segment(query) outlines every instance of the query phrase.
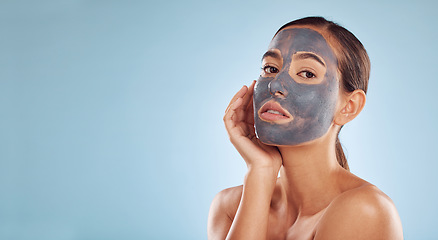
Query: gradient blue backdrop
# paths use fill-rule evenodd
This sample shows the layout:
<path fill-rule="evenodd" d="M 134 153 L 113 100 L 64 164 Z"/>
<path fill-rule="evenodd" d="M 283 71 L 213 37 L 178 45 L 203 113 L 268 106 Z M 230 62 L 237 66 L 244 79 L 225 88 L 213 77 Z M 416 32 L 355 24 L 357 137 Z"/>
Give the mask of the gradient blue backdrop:
<path fill-rule="evenodd" d="M 367 104 L 361 115 L 342 130 L 341 139 L 346 150 L 353 173 L 375 184 L 392 198 L 399 211 L 404 229 L 405 239 L 437 239 L 438 233 L 436 222 L 438 196 L 437 157 L 438 114 L 437 101 L 438 84 L 437 69 L 438 5 L 433 1 L 286 1 L 3 1 L 0 5 L 0 239 L 13 240 L 206 239 L 206 229 L 209 206 L 216 193 L 222 189 L 241 184 L 246 170 L 245 165 L 228 140 L 222 121 L 223 112 L 234 93 L 243 85 L 258 77 L 261 57 L 278 27 L 291 20 L 310 15 L 321 15 L 342 24 L 359 38 L 368 50 L 373 65 Z"/>

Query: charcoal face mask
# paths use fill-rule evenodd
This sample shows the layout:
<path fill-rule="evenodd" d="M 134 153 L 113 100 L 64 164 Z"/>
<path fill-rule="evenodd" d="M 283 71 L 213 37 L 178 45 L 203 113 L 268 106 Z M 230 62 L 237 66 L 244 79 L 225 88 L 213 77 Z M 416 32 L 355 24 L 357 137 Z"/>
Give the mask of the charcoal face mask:
<path fill-rule="evenodd" d="M 337 59 L 331 48 L 322 35 L 313 30 L 305 28 L 294 28 L 280 31 L 271 42 L 268 49 L 278 49 L 281 53 L 281 57 L 283 61 L 283 66 L 274 77 L 260 77 L 257 82 L 254 91 L 254 116 L 256 133 L 261 142 L 270 145 L 295 145 L 307 142 L 318 138 L 324 135 L 328 130 L 333 120 L 339 89 L 339 85 L 336 78 L 337 70 Z M 326 67 L 325 75 L 320 83 L 316 84 L 309 84 L 297 82 L 298 76 L 291 76 L 289 72 L 292 63 L 293 55 L 298 52 L 308 52 L 313 53 L 319 56 L 324 60 Z M 259 111 L 265 103 L 270 101 L 274 101 L 278 103 L 293 116 L 293 120 L 285 123 L 278 123 L 262 120 L 259 115 Z M 279 96 L 274 94 L 279 91 L 285 95 Z"/>

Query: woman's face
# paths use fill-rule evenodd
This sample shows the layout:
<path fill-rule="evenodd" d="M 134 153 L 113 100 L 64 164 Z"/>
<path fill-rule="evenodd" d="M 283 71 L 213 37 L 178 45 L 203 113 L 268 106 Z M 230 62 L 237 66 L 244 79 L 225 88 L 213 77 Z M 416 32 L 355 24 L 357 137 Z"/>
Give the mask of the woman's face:
<path fill-rule="evenodd" d="M 332 124 L 339 91 L 339 84 L 337 80 L 337 59 L 332 49 L 321 34 L 314 30 L 307 28 L 286 28 L 278 33 L 271 42 L 267 51 L 264 55 L 262 61 L 262 73 L 256 84 L 254 92 L 254 113 L 256 133 L 259 139 L 264 143 L 270 145 L 296 145 L 316 139 L 324 135 Z"/>

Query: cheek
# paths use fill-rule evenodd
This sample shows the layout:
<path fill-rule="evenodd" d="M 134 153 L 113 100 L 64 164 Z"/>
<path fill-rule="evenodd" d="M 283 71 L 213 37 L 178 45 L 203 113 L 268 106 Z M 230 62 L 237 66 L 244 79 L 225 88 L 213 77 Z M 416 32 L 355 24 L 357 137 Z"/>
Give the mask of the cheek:
<path fill-rule="evenodd" d="M 340 84 L 339 83 L 336 76 L 331 74 L 330 75 L 326 75 L 326 83 L 324 84 L 323 95 L 324 99 L 320 100 L 323 101 L 327 101 L 327 104 L 331 103 L 332 104 L 337 102 L 339 95 Z"/>
<path fill-rule="evenodd" d="M 254 90 L 254 94 L 255 92 L 259 92 L 266 91 L 268 88 L 268 83 L 274 79 L 271 77 L 266 78 L 264 77 L 259 77 L 259 78 L 256 82 Z"/>
<path fill-rule="evenodd" d="M 266 78 L 260 77 L 257 81 L 254 90 L 254 96 L 253 94 L 254 103 L 255 105 L 259 105 L 262 103 L 261 102 L 270 97 L 269 88 L 268 86 L 269 84 L 273 79 L 274 78 Z"/>
<path fill-rule="evenodd" d="M 299 118 L 310 119 L 314 119 L 318 122 L 322 121 L 326 122 L 332 119 L 333 116 L 338 95 L 338 85 L 335 79 L 326 79 L 320 84 L 311 85 L 303 84 L 287 84 L 288 97 L 282 100 L 281 104 L 294 115 Z"/>
<path fill-rule="evenodd" d="M 338 88 L 339 90 L 338 84 L 335 78 L 327 79 L 327 81 L 323 84 L 320 85 L 316 88 L 308 95 L 313 97 L 307 100 L 308 102 L 312 102 L 312 106 L 310 107 L 309 116 L 311 116 L 318 119 L 319 122 L 324 122 L 327 124 L 332 121 L 335 113 L 335 110 L 338 97 Z"/>

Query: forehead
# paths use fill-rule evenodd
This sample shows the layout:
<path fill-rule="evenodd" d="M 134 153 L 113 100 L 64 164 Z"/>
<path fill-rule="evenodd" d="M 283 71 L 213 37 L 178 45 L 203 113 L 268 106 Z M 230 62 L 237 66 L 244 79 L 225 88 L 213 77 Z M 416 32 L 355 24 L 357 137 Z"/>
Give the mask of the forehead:
<path fill-rule="evenodd" d="M 336 58 L 332 49 L 327 42 L 323 36 L 318 32 L 314 30 L 307 28 L 288 28 L 280 31 L 272 40 L 269 46 L 269 49 L 276 49 L 280 50 L 282 56 L 285 58 L 294 54 L 297 52 L 311 52 L 316 54 L 324 58 L 325 60 L 334 61 L 336 62 Z"/>

